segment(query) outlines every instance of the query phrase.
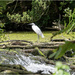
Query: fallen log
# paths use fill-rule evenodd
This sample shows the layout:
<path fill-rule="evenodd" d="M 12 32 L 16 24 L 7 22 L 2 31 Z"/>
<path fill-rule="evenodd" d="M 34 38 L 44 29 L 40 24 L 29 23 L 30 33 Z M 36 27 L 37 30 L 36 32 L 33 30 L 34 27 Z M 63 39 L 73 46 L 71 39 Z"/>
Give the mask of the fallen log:
<path fill-rule="evenodd" d="M 6 45 L 3 47 L 4 46 L 0 47 L 0 48 L 4 48 L 3 49 L 7 48 L 11 49 L 15 48 L 28 49 L 32 49 L 36 47 L 41 48 L 42 48 L 45 49 L 43 48 L 50 49 L 48 48 L 54 49 L 59 47 L 59 45 L 52 46 L 48 46 L 36 45 L 30 46 L 26 46 L 14 45 Z"/>
<path fill-rule="evenodd" d="M 8 42 L 12 42 L 16 41 L 25 42 L 32 44 L 34 44 L 30 41 L 22 40 L 8 40 L 6 41 L 1 41 L 0 43 Z"/>
<path fill-rule="evenodd" d="M 11 45 L 7 44 L 2 44 L 1 43 L 0 48 L 18 48 L 25 49 L 23 48 L 27 49 L 31 49 L 37 47 L 43 49 L 41 48 L 45 49 L 44 48 L 48 49 L 49 48 L 54 49 L 60 47 L 58 46 L 64 44 L 64 42 L 59 42 L 61 43 L 57 42 L 50 42 L 48 43 L 44 43 L 34 44 L 36 43 L 29 45 L 30 44 L 26 45 L 24 45 L 20 44 L 22 45 L 18 44 L 17 45 L 9 44 Z"/>
<path fill-rule="evenodd" d="M 6 70 L 10 70 L 12 72 L 13 70 L 14 73 L 23 74 L 33 74 L 33 73 L 25 70 L 15 69 L 7 67 L 0 67 L 1 72 Z"/>

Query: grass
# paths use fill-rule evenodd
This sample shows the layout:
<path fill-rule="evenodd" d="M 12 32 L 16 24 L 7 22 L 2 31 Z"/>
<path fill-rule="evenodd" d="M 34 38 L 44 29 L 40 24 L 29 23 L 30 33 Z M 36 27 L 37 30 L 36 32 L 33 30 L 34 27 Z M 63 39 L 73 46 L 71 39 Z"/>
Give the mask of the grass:
<path fill-rule="evenodd" d="M 7 39 L 5 40 L 26 40 L 34 42 L 38 41 L 37 40 L 37 34 L 32 31 L 33 32 L 27 31 L 29 32 L 6 32 L 5 35 Z M 45 37 L 46 38 L 41 38 L 40 36 L 40 42 L 49 42 L 50 41 L 50 37 L 53 35 L 51 34 L 55 32 L 53 31 L 44 31 L 43 33 Z M 72 37 L 75 37 L 75 32 L 71 32 L 73 33 L 67 34 L 63 33 L 62 35 L 66 38 L 68 38 L 69 40 L 69 37 L 72 41 L 74 38 Z M 60 35 L 58 35 L 53 38 L 53 39 L 57 39 L 64 38 Z"/>

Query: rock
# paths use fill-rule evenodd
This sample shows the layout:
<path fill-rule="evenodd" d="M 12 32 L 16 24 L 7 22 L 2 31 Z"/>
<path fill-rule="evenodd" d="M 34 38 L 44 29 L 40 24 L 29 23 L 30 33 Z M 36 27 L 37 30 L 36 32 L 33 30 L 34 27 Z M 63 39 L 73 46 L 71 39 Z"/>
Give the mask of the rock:
<path fill-rule="evenodd" d="M 2 71 L 1 74 L 9 74 L 14 75 L 12 74 L 20 75 L 18 73 L 10 70 L 4 70 L 6 71 Z"/>

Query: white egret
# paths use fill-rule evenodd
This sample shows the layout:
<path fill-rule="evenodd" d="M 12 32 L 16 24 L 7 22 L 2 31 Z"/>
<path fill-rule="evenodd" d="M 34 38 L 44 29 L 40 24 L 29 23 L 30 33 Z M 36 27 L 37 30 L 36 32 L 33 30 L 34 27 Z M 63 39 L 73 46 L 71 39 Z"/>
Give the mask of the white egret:
<path fill-rule="evenodd" d="M 33 23 L 31 23 L 27 25 L 32 25 L 32 28 L 34 32 L 38 35 L 38 42 L 39 40 L 39 34 L 43 39 L 44 37 L 44 36 L 42 32 L 38 26 Z"/>

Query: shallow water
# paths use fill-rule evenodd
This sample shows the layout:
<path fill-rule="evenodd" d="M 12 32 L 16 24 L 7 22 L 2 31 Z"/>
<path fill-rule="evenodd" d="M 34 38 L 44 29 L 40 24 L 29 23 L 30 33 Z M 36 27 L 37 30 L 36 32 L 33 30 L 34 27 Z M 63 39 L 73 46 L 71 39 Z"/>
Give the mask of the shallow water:
<path fill-rule="evenodd" d="M 15 53 L 17 54 L 10 52 L 8 55 L 6 49 L 5 51 L 0 51 L 0 64 L 5 64 L 5 65 L 9 64 L 14 65 L 12 64 L 19 65 L 23 65 L 21 66 L 26 67 L 24 68 L 28 70 L 26 71 L 30 71 L 34 73 L 41 72 L 43 74 L 50 74 L 55 72 L 55 66 L 50 64 L 46 64 L 44 60 L 40 57 L 31 55 L 32 54 L 26 54 L 22 52 L 21 53 L 18 49 L 18 53 Z M 71 74 L 71 75 L 75 75 L 75 74 L 74 70 Z M 41 61 L 40 62 L 40 60 L 41 60 Z"/>
<path fill-rule="evenodd" d="M 12 59 L 14 60 L 8 63 L 11 64 L 19 64 L 26 68 L 27 70 L 32 72 L 35 73 L 39 71 L 43 71 L 41 72 L 45 74 L 49 74 L 51 73 L 49 72 L 54 73 L 54 65 L 52 65 L 48 64 L 48 65 L 45 63 L 41 63 L 40 61 L 36 60 L 32 60 L 31 57 L 36 57 L 34 56 L 29 56 L 29 57 L 22 55 L 18 55 L 16 54 L 17 59 Z"/>

